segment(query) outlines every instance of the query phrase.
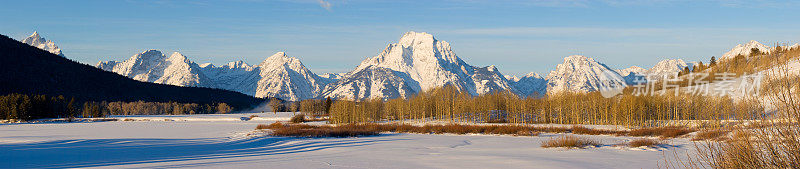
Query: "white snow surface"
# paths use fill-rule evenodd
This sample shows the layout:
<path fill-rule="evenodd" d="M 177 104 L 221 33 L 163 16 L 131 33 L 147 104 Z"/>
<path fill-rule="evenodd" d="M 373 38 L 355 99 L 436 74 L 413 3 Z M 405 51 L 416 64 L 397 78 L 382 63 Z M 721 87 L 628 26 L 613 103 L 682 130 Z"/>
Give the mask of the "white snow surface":
<path fill-rule="evenodd" d="M 68 123 L 0 124 L 0 148 L 5 152 L 0 154 L 0 168 L 303 168 L 654 168 L 666 158 L 672 158 L 672 151 L 682 156 L 694 146 L 686 139 L 671 139 L 666 146 L 629 148 L 613 146 L 633 139 L 633 137 L 598 136 L 580 136 L 600 141 L 604 145 L 582 149 L 540 148 L 541 142 L 562 135 L 547 133 L 532 137 L 524 137 L 485 135 L 441 135 L 384 133 L 378 136 L 347 138 L 303 138 L 273 137 L 254 130 L 256 124 L 270 124 L 275 120 L 255 120 L 245 121 L 236 119 L 250 116 L 254 113 L 240 114 L 161 116 L 129 116 L 112 118 L 146 118 L 150 121 L 125 121 Z M 261 117 L 288 119 L 291 113 L 255 113 Z M 202 120 L 171 121 L 162 119 L 206 119 Z"/>
<path fill-rule="evenodd" d="M 35 31 L 35 32 L 28 37 L 24 39 L 23 40 L 22 42 L 29 45 L 36 47 L 49 52 L 63 57 L 64 56 L 60 49 L 53 41 L 49 40 L 47 40 L 39 35 L 39 33 Z"/>

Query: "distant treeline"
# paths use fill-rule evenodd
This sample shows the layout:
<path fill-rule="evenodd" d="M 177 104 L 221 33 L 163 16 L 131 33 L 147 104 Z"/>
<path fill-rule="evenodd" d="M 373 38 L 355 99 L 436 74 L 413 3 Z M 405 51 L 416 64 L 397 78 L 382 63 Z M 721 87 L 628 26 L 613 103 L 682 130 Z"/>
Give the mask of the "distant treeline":
<path fill-rule="evenodd" d="M 474 123 L 495 122 L 522 123 L 590 124 L 609 125 L 642 126 L 665 126 L 672 120 L 706 120 L 729 119 L 754 119 L 763 116 L 763 108 L 755 101 L 734 101 L 726 97 L 718 97 L 691 95 L 648 95 L 636 96 L 627 94 L 610 98 L 603 98 L 599 92 L 585 93 L 568 93 L 550 94 L 541 98 L 521 98 L 510 92 L 500 92 L 476 96 L 460 92 L 450 85 L 426 91 L 407 99 L 391 99 L 387 101 L 378 99 L 354 102 L 341 100 L 334 102 L 330 109 L 330 123 L 357 123 L 390 120 L 441 121 Z"/>
<path fill-rule="evenodd" d="M 290 102 L 286 102 L 273 98 L 268 102 L 268 106 L 272 109 L 273 112 L 303 112 L 310 116 L 328 116 L 329 112 L 330 112 L 330 108 L 333 102 L 331 98 L 321 99 L 309 99 L 300 101 Z"/>
<path fill-rule="evenodd" d="M 132 102 L 115 102 L 77 101 L 73 98 L 66 98 L 62 96 L 31 95 L 17 94 L 10 94 L 8 95 L 0 96 L 0 119 L 11 120 L 11 119 L 24 121 L 43 118 L 79 118 L 102 117 L 110 115 L 168 115 L 191 114 L 228 113 L 234 109 L 225 103 L 203 104 L 189 103 L 163 102 L 146 102 L 142 101 Z"/>

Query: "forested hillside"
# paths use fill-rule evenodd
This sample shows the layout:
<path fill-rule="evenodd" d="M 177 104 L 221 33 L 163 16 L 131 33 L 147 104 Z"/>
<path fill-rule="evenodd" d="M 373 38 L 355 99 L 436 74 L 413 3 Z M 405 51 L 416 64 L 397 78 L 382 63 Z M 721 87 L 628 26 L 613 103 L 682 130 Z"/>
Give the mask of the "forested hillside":
<path fill-rule="evenodd" d="M 80 101 L 106 101 L 111 102 L 115 101 L 130 102 L 138 101 L 153 102 L 169 102 L 207 104 L 226 103 L 236 109 L 246 109 L 256 106 L 266 99 L 257 98 L 236 92 L 209 88 L 183 87 L 142 82 L 137 81 L 111 72 L 107 72 L 88 65 L 82 64 L 20 42 L 3 35 L 0 38 L 0 89 L 0 95 L 5 95 L 15 93 L 34 95 L 42 94 L 52 96 L 63 96 L 68 99 L 73 98 Z"/>

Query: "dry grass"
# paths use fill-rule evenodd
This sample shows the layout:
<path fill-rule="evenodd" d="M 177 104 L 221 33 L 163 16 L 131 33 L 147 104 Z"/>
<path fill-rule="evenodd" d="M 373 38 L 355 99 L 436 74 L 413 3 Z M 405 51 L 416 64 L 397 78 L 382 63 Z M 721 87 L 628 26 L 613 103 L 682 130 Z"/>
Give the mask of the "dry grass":
<path fill-rule="evenodd" d="M 485 121 L 485 123 L 507 123 L 509 122 L 505 119 L 493 119 Z"/>
<path fill-rule="evenodd" d="M 301 137 L 348 137 L 369 136 L 378 135 L 380 131 L 374 129 L 364 128 L 359 128 L 355 126 L 350 126 L 346 125 L 340 126 L 316 126 L 301 124 L 284 124 L 278 122 L 268 125 L 258 125 L 256 129 L 271 129 L 272 131 L 271 135 L 276 136 Z"/>
<path fill-rule="evenodd" d="M 350 124 L 335 126 L 316 126 L 300 124 L 284 124 L 278 122 L 268 125 L 262 124 L 257 126 L 256 129 L 272 129 L 274 133 L 283 134 L 283 132 L 274 132 L 279 130 L 290 129 L 294 130 L 298 128 L 305 129 L 328 128 L 334 129 L 359 130 L 381 132 L 413 133 L 430 134 L 494 134 L 520 136 L 537 136 L 540 132 L 560 133 L 564 133 L 568 131 L 568 128 L 548 127 L 536 127 L 513 125 L 462 125 L 458 124 L 436 125 L 431 125 L 417 126 L 405 124 Z M 312 133 L 317 131 L 307 131 Z M 298 134 L 290 134 L 293 135 L 300 135 Z"/>
<path fill-rule="evenodd" d="M 614 130 L 596 129 L 592 129 L 585 127 L 577 125 L 573 126 L 572 125 L 571 131 L 572 129 L 572 133 L 576 134 L 595 135 L 623 135 L 627 132 L 623 131 Z"/>
<path fill-rule="evenodd" d="M 406 124 L 377 124 L 373 123 L 351 124 L 347 124 L 335 126 L 315 126 L 299 124 L 291 124 L 274 123 L 269 125 L 262 124 L 257 126 L 256 129 L 282 129 L 288 126 L 294 127 L 299 126 L 305 129 L 310 128 L 321 128 L 352 129 L 364 129 L 368 131 L 404 133 L 437 134 L 490 134 L 501 135 L 524 136 L 536 136 L 540 133 L 567 133 L 591 135 L 618 135 L 641 136 L 659 136 L 669 138 L 679 136 L 691 132 L 690 129 L 673 127 L 671 128 L 645 128 L 629 131 L 624 131 L 597 129 L 592 129 L 580 126 L 564 127 L 545 127 L 518 125 L 474 125 L 452 124 L 430 124 L 422 126 L 418 126 Z"/>
<path fill-rule="evenodd" d="M 306 118 L 306 120 L 304 121 L 309 122 L 325 121 L 328 121 L 328 118 L 326 118 L 319 116 L 314 116 L 311 118 Z"/>
<path fill-rule="evenodd" d="M 289 122 L 296 123 L 302 123 L 306 121 L 305 116 L 304 114 L 298 114 L 290 118 Z"/>
<path fill-rule="evenodd" d="M 382 131 L 404 133 L 442 134 L 448 133 L 451 134 L 496 134 L 505 135 L 528 136 L 533 136 L 538 135 L 539 132 L 564 132 L 568 129 L 552 127 L 535 127 L 515 125 L 465 125 L 457 124 L 435 125 L 431 125 L 417 126 L 405 124 L 385 124 L 381 125 L 377 124 L 359 124 L 358 127 L 375 128 Z"/>
<path fill-rule="evenodd" d="M 629 147 L 640 147 L 644 146 L 649 147 L 654 147 L 654 146 L 662 144 L 659 140 L 643 138 L 639 138 L 641 139 L 636 139 L 628 142 L 625 144 Z"/>
<path fill-rule="evenodd" d="M 669 126 L 671 127 L 665 127 L 645 128 L 635 129 L 628 132 L 627 136 L 658 136 L 662 138 L 673 138 L 685 135 L 694 131 L 694 130 L 683 127 Z"/>
<path fill-rule="evenodd" d="M 547 148 L 555 147 L 576 148 L 582 148 L 588 146 L 597 146 L 601 144 L 597 141 L 586 138 L 578 137 L 577 136 L 565 135 L 566 136 L 561 136 L 542 142 L 542 147 Z"/>
<path fill-rule="evenodd" d="M 700 131 L 690 140 L 695 141 L 707 140 L 716 141 L 722 141 L 728 139 L 724 136 L 727 136 L 730 131 L 722 130 L 702 130 L 704 131 Z"/>

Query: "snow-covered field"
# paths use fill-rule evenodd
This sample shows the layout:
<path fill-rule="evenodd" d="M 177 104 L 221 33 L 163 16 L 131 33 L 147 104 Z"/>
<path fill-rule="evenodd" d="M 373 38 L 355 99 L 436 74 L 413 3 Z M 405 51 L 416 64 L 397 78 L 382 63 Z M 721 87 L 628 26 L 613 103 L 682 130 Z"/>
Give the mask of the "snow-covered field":
<path fill-rule="evenodd" d="M 493 136 L 487 135 L 440 135 L 384 133 L 379 136 L 352 138 L 293 138 L 265 136 L 253 130 L 257 124 L 265 124 L 287 119 L 292 113 L 281 113 L 277 115 L 270 113 L 258 114 L 259 118 L 245 121 L 239 118 L 252 115 L 246 114 L 168 116 L 139 116 L 113 117 L 120 119 L 137 119 L 133 121 L 123 121 L 66 123 L 0 124 L 0 168 L 65 168 L 88 167 L 113 168 L 182 168 L 186 167 L 207 168 L 656 168 L 659 162 L 663 164 L 664 153 L 671 158 L 674 151 L 685 157 L 685 151 L 693 149 L 692 143 L 683 138 L 669 141 L 670 145 L 657 148 L 626 148 L 612 146 L 631 139 L 631 137 L 597 136 L 580 136 L 599 140 L 605 145 L 593 148 L 577 149 L 540 148 L 541 142 L 559 135 L 546 133 L 533 137 Z"/>

